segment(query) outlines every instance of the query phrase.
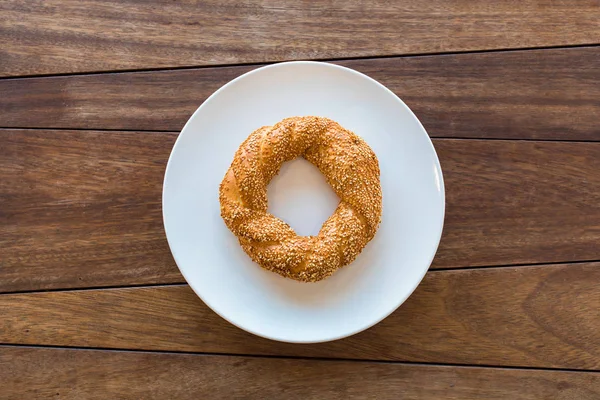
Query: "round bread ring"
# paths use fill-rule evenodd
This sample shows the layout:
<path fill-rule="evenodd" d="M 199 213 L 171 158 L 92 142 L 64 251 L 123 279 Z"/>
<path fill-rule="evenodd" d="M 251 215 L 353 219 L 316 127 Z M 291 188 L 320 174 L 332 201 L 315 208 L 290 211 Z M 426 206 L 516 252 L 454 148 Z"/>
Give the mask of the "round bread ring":
<path fill-rule="evenodd" d="M 264 268 L 298 281 L 315 282 L 328 277 L 341 267 L 351 263 L 374 236 L 379 226 L 382 209 L 382 198 L 379 166 L 375 154 L 363 139 L 328 118 L 310 116 L 286 118 L 273 126 L 266 126 L 256 130 L 244 141 L 237 151 L 233 161 L 220 186 L 221 215 L 227 226 L 238 238 L 243 249 L 254 261 Z M 317 236 L 298 236 L 288 224 L 268 212 L 267 185 L 279 171 L 283 163 L 302 156 L 320 170 L 341 200 L 336 210 L 330 218 L 326 220 Z"/>

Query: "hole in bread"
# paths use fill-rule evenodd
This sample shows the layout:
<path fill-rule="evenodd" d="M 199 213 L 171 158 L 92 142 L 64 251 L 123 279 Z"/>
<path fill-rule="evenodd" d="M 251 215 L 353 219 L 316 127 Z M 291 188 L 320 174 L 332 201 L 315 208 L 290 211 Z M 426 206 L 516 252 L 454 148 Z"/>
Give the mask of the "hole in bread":
<path fill-rule="evenodd" d="M 279 173 L 271 182 L 268 187 L 269 212 L 286 222 L 295 230 L 298 235 L 306 236 L 317 235 L 323 223 L 333 214 L 339 203 L 339 199 L 322 174 L 316 167 L 301 157 L 284 164 Z"/>

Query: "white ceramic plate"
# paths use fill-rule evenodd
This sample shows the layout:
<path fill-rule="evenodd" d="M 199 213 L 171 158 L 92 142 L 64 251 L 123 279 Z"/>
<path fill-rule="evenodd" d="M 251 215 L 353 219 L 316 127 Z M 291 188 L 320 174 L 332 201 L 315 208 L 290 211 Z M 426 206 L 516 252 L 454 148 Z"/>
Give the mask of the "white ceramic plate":
<path fill-rule="evenodd" d="M 326 63 L 306 62 L 290 62 L 263 67 L 245 74 L 223 86 L 200 106 L 184 127 L 174 146 L 167 166 L 163 190 L 163 216 L 167 238 L 176 263 L 192 289 L 211 309 L 236 326 L 260 336 L 280 341 L 310 343 L 334 340 L 357 333 L 379 322 L 403 303 L 419 284 L 434 257 L 442 233 L 445 205 L 443 177 L 435 150 L 425 130 L 409 108 L 387 88 L 367 76 L 350 69 Z M 220 217 L 218 187 L 239 145 L 254 130 L 265 125 L 272 125 L 286 117 L 316 115 L 330 118 L 363 137 L 376 153 L 380 163 L 383 198 L 382 222 L 379 231 L 355 262 L 343 268 L 326 280 L 316 283 L 302 283 L 283 278 L 254 264 L 243 251 Z M 269 211 L 288 222 L 300 235 L 316 234 L 325 220 L 335 209 L 338 199 L 317 169 L 302 158 L 285 165 L 269 187 Z"/>

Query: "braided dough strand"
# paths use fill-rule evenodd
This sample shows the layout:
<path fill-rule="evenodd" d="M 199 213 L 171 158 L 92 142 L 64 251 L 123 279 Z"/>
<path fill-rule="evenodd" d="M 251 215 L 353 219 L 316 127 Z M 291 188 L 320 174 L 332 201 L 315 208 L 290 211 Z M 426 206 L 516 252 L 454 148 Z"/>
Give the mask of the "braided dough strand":
<path fill-rule="evenodd" d="M 322 280 L 353 261 L 375 234 L 379 225 L 382 211 L 382 197 L 379 177 L 380 173 L 377 158 L 369 146 L 357 135 L 345 129 L 334 121 L 319 117 L 291 117 L 271 126 L 266 126 L 256 130 L 239 147 L 220 187 L 221 215 L 229 229 L 237 236 L 242 247 L 252 260 L 264 268 L 299 281 L 312 282 Z M 325 222 L 317 236 L 298 236 L 287 223 L 268 213 L 267 186 L 270 181 L 279 171 L 283 163 L 299 157 L 300 155 L 320 169 L 340 200 L 337 210 Z"/>

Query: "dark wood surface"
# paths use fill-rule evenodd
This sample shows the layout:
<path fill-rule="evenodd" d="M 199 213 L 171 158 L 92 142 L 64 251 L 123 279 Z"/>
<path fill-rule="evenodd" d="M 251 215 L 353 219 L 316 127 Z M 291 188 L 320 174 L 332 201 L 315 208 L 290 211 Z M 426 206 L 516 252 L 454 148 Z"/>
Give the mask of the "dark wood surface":
<path fill-rule="evenodd" d="M 576 140 L 600 140 L 600 47 L 483 53 L 344 61 L 340 64 L 362 71 L 383 83 L 401 97 L 413 109 L 432 137 Z M 0 107 L 3 111 L 0 127 L 17 127 L 137 130 L 180 130 L 197 106 L 224 83 L 256 67 L 243 66 L 170 71 L 122 73 L 0 80 Z"/>
<path fill-rule="evenodd" d="M 373 328 L 349 338 L 328 343 L 305 346 L 279 343 L 254 337 L 227 323 L 206 307 L 186 285 L 12 294 L 0 295 L 0 343 L 52 345 L 58 346 L 244 354 L 406 361 L 436 363 L 581 369 L 600 370 L 600 332 L 597 328 L 600 296 L 597 286 L 600 276 L 600 263 L 575 264 L 430 272 L 412 296 L 397 311 Z"/>
<path fill-rule="evenodd" d="M 0 27 L 4 40 L 0 61 L 0 75 L 22 75 L 64 73 L 126 69 L 140 69 L 306 59 L 341 58 L 420 53 L 551 46 L 600 43 L 600 27 L 598 23 L 598 2 L 594 0 L 577 0 L 566 2 L 535 0 L 490 2 L 486 0 L 436 0 L 425 3 L 415 0 L 397 2 L 386 0 L 365 2 L 354 0 L 319 0 L 307 2 L 281 1 L 232 2 L 217 0 L 178 2 L 155 0 L 144 2 L 109 0 L 100 1 L 58 0 L 31 3 L 17 0 L 0 2 L 3 23 Z"/>
<path fill-rule="evenodd" d="M 1 394 L 5 397 L 80 399 L 134 398 L 138 399 L 163 398 L 196 399 L 209 392 L 211 398 L 273 399 L 280 398 L 304 400 L 313 399 L 366 399 L 395 400 L 399 398 L 410 400 L 424 399 L 549 400 L 563 399 L 594 400 L 600 398 L 600 375 L 594 373 L 490 368 L 480 368 L 361 362 L 261 358 L 247 357 L 78 350 L 0 347 L 0 380 L 7 390 Z"/>
<path fill-rule="evenodd" d="M 0 202 L 2 206 L 0 210 L 0 262 L 1 268 L 0 291 L 31 290 L 183 281 L 170 253 L 163 229 L 161 207 L 161 191 L 165 165 L 177 134 L 146 134 L 142 132 L 41 131 L 1 130 L 2 144 L 0 148 Z"/>
<path fill-rule="evenodd" d="M 546 399 L 600 399 L 600 47 L 600 2 L 536 0 L 491 2 L 486 0 L 380 1 L 171 1 L 57 0 L 25 2 L 0 1 L 0 399 L 73 398 L 211 398 Z M 413 295 L 396 312 L 373 328 L 344 340 L 314 345 L 290 345 L 251 336 L 218 317 L 187 287 L 168 250 L 161 219 L 161 188 L 167 159 L 178 132 L 194 110 L 222 84 L 265 63 L 293 59 L 330 60 L 368 74 L 394 91 L 414 110 L 433 139 L 444 171 L 447 205 L 444 234 L 431 269 Z"/>
<path fill-rule="evenodd" d="M 170 254 L 162 226 L 161 201 L 161 185 L 167 158 L 176 137 L 174 133 L 110 132 L 43 130 L 1 130 L 3 145 L 0 150 L 0 200 L 3 205 L 0 214 L 3 230 L 0 234 L 1 292 L 47 289 L 184 282 Z M 596 260 L 600 257 L 600 143 L 534 142 L 436 139 L 435 143 L 445 176 L 447 211 L 443 238 L 432 268 L 444 268 Z"/>

